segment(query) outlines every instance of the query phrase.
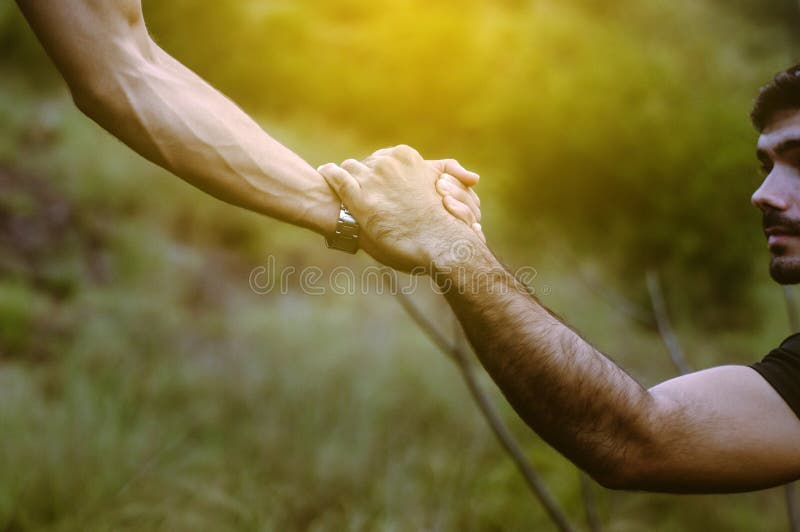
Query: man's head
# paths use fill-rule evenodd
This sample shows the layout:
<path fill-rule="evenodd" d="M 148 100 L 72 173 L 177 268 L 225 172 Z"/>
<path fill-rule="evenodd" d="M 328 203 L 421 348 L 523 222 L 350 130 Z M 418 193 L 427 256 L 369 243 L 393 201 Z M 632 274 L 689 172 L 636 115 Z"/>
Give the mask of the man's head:
<path fill-rule="evenodd" d="M 768 85 L 762 88 L 756 100 L 751 116 L 752 122 L 761 134 L 758 141 L 757 155 L 762 165 L 766 178 L 752 197 L 752 203 L 762 211 L 764 229 L 772 256 L 770 271 L 772 278 L 782 284 L 800 283 L 800 65 L 796 65 L 778 74 Z"/>

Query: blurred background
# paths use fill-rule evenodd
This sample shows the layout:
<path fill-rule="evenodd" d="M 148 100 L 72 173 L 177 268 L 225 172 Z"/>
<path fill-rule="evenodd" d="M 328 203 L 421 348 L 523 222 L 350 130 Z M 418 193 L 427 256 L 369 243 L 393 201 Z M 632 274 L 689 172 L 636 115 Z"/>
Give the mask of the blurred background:
<path fill-rule="evenodd" d="M 249 275 L 273 258 L 278 268 L 370 266 L 370 258 L 327 251 L 320 237 L 220 203 L 146 162 L 81 115 L 13 2 L 0 2 L 0 530 L 550 530 L 552 526 L 475 408 L 455 366 L 436 350 L 389 294 L 309 295 L 293 284 L 283 293 L 258 294 L 250 288 Z M 543 301 L 648 386 L 676 374 L 652 319 L 645 275 L 658 273 L 672 321 L 693 367 L 757 361 L 790 332 L 782 290 L 767 278 L 768 256 L 758 213 L 748 202 L 760 179 L 754 155 L 757 136 L 747 117 L 758 88 L 800 55 L 800 7 L 792 0 L 239 0 L 144 0 L 145 18 L 157 42 L 256 117 L 267 131 L 315 166 L 399 143 L 412 144 L 428 158 L 454 157 L 479 173 L 485 233 L 496 251 L 510 265 L 536 268 L 535 289 Z M 727 496 L 682 497 L 612 492 L 592 487 L 603 530 L 787 530 L 782 490 Z M 555 497 L 575 522 L 583 521 L 578 472 L 520 423 L 488 379 L 482 380 Z M 442 331 L 454 330 L 448 310 L 422 286 L 415 298 Z"/>

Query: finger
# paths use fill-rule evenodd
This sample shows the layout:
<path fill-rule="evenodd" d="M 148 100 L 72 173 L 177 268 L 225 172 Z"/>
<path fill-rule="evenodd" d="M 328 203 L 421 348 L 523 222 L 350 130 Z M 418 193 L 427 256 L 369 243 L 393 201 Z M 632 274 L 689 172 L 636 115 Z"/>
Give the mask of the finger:
<path fill-rule="evenodd" d="M 366 165 L 359 161 L 354 159 L 347 159 L 341 163 L 340 167 L 348 171 L 352 175 L 358 179 L 360 177 L 369 175 L 371 171 Z"/>
<path fill-rule="evenodd" d="M 363 160 L 362 163 L 369 168 L 375 168 L 378 162 L 382 159 L 392 157 L 395 149 L 395 147 L 390 147 L 377 150 Z"/>
<path fill-rule="evenodd" d="M 469 187 L 476 185 L 481 177 L 477 173 L 467 170 L 455 159 L 443 159 L 441 160 L 435 160 L 427 161 L 431 164 L 441 173 L 446 173 L 454 176 L 465 185 Z"/>
<path fill-rule="evenodd" d="M 471 227 L 477 222 L 471 209 L 461 202 L 454 198 L 453 196 L 448 195 L 443 198 L 443 203 L 447 211 L 454 216 Z"/>
<path fill-rule="evenodd" d="M 406 162 L 421 160 L 422 158 L 418 151 L 409 145 L 403 144 L 396 146 L 391 149 L 391 155 L 396 159 Z"/>
<path fill-rule="evenodd" d="M 476 221 L 480 221 L 481 217 L 481 212 L 478 205 L 469 193 L 470 189 L 465 186 L 457 179 L 445 173 L 436 183 L 437 190 L 442 196 L 451 195 L 457 200 L 466 205 L 472 211 Z"/>
<path fill-rule="evenodd" d="M 467 189 L 470 195 L 478 206 L 480 207 L 481 203 L 480 197 L 478 195 L 474 190 L 474 189 L 470 187 L 470 188 Z"/>
<path fill-rule="evenodd" d="M 318 171 L 347 207 L 352 208 L 358 197 L 360 186 L 357 180 L 346 170 L 332 163 L 328 163 L 318 168 Z"/>
<path fill-rule="evenodd" d="M 480 223 L 474 223 L 473 225 L 472 223 L 472 228 L 481 239 L 483 243 L 487 242 L 486 238 L 482 230 L 482 227 Z"/>
<path fill-rule="evenodd" d="M 471 194 L 471 189 L 467 188 L 463 183 L 454 177 L 448 174 L 444 174 L 437 182 L 437 190 L 443 195 L 452 195 L 459 201 L 467 205 L 472 211 L 477 221 L 481 221 L 481 211 L 479 205 L 474 199 L 474 194 Z"/>

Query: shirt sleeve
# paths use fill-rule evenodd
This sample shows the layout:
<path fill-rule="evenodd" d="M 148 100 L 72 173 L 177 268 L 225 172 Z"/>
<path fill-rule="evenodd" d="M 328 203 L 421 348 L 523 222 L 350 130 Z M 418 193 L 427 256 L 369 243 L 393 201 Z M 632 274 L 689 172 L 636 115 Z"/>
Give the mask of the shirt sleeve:
<path fill-rule="evenodd" d="M 760 362 L 751 365 L 779 394 L 800 418 L 800 333 L 791 336 L 784 340 L 779 347 L 773 350 Z"/>

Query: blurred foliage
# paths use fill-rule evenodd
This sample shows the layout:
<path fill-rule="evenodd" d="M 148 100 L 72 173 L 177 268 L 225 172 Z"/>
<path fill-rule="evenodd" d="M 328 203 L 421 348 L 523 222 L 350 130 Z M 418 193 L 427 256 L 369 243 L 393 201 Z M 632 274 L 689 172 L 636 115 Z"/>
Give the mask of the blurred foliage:
<path fill-rule="evenodd" d="M 419 0 L 250 0 L 221 4 L 212 0 L 144 1 L 145 13 L 151 33 L 162 46 L 252 112 L 279 118 L 312 116 L 327 123 L 332 131 L 355 131 L 365 146 L 363 154 L 388 144 L 408 143 L 433 156 L 457 156 L 485 175 L 485 193 L 503 215 L 491 237 L 514 256 L 554 234 L 586 256 L 600 257 L 633 297 L 644 297 L 641 279 L 646 269 L 659 269 L 669 284 L 683 287 L 674 303 L 683 308 L 694 307 L 707 324 L 741 324 L 756 317 L 741 310 L 752 278 L 754 252 L 763 246 L 756 213 L 747 201 L 758 180 L 752 154 L 755 136 L 746 118 L 755 92 L 774 72 L 787 66 L 798 39 L 790 29 L 798 18 L 792 0 L 699 0 L 444 1 L 432 3 Z M 0 13 L 0 42 L 9 53 L 5 58 L 32 72 L 43 70 L 32 38 L 21 26 L 20 17 L 6 4 Z"/>
<path fill-rule="evenodd" d="M 600 257 L 620 279 L 641 279 L 646 269 L 660 269 L 670 285 L 680 285 L 674 304 L 695 310 L 709 324 L 741 324 L 755 317 L 737 307 L 748 295 L 755 249 L 763 245 L 757 216 L 747 201 L 757 182 L 752 155 L 755 136 L 746 117 L 756 89 L 775 71 L 787 66 L 793 43 L 785 26 L 796 19 L 791 2 L 598 1 L 463 2 L 305 0 L 289 2 L 240 2 L 220 11 L 216 2 L 147 4 L 151 29 L 162 44 L 252 110 L 278 116 L 314 114 L 343 129 L 354 129 L 373 147 L 403 142 L 418 146 L 424 153 L 459 156 L 485 175 L 489 193 L 508 217 L 491 236 L 509 249 L 534 249 L 551 234 L 563 237 L 584 256 Z M 625 287 L 634 297 L 644 296 L 641 282 Z M 208 37 L 200 40 L 186 37 L 195 33 Z"/>
<path fill-rule="evenodd" d="M 218 202 L 154 168 L 94 126 L 74 109 L 61 82 L 13 3 L 0 3 L 0 430 L 6 437 L 0 448 L 0 530 L 372 530 L 376 529 L 545 530 L 547 521 L 474 409 L 455 371 L 386 297 L 311 297 L 295 291 L 258 297 L 247 288 L 248 273 L 270 252 L 286 267 L 365 265 L 369 261 L 325 252 L 318 238 Z M 757 214 L 747 201 L 758 182 L 753 155 L 756 136 L 746 119 L 752 98 L 772 73 L 789 65 L 797 47 L 795 6 L 790 0 L 445 0 L 252 0 L 233 2 L 144 0 L 146 20 L 157 42 L 261 119 L 266 129 L 313 163 L 364 155 L 387 144 L 411 143 L 429 157 L 454 156 L 480 172 L 486 232 L 501 254 L 536 266 L 543 299 L 647 385 L 672 375 L 659 338 L 632 323 L 585 281 L 582 271 L 644 306 L 644 271 L 659 269 L 679 332 L 695 367 L 751 361 L 776 343 L 786 330 L 780 296 L 764 275 L 767 258 Z M 782 495 L 775 491 L 729 497 L 676 497 L 598 492 L 605 530 L 784 530 Z M 575 469 L 540 442 L 506 408 L 505 413 L 568 514 L 581 514 Z M 699 325 L 738 325 L 710 334 Z"/>

